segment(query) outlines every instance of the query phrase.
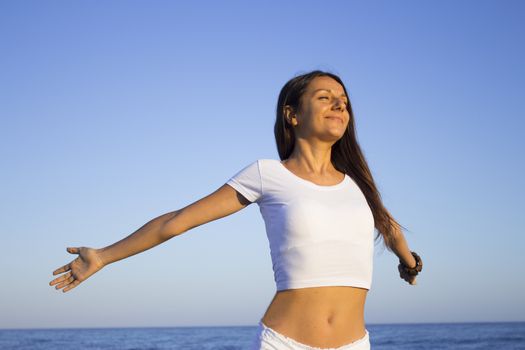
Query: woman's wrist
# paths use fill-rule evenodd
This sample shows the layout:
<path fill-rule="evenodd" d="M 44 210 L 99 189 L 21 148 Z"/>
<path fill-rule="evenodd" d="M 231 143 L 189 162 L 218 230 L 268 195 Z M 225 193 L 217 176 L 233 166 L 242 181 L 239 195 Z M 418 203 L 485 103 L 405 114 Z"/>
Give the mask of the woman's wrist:
<path fill-rule="evenodd" d="M 420 271 L 421 273 L 423 265 L 422 260 L 418 254 L 412 251 L 411 254 L 415 261 L 415 264 L 409 265 L 405 264 L 400 258 L 399 260 L 400 264 L 404 271 L 410 275 L 415 276 L 417 276 Z"/>
<path fill-rule="evenodd" d="M 417 262 L 415 258 L 414 258 L 412 254 L 411 257 L 412 258 L 410 263 L 403 263 L 403 265 L 408 267 L 412 269 L 416 268 L 417 266 Z"/>
<path fill-rule="evenodd" d="M 112 262 L 108 260 L 107 253 L 104 248 L 99 248 L 101 249 L 96 249 L 96 256 L 99 264 L 101 268 L 107 266 L 107 265 Z"/>

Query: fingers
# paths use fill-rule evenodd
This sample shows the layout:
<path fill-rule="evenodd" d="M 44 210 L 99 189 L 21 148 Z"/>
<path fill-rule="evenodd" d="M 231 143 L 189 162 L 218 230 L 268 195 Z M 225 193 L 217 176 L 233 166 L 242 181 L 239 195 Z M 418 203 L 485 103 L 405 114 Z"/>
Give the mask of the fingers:
<path fill-rule="evenodd" d="M 73 276 L 70 270 L 69 272 L 53 280 L 48 284 L 51 286 L 52 286 L 65 280 Z M 58 290 L 58 285 L 57 288 Z"/>
<path fill-rule="evenodd" d="M 412 275 L 406 274 L 405 279 L 410 285 L 414 285 L 418 284 L 416 282 L 416 276 Z"/>
<path fill-rule="evenodd" d="M 415 276 L 410 275 L 406 274 L 405 273 L 402 277 L 407 283 L 412 284 L 414 284 L 411 282 L 415 281 Z"/>
<path fill-rule="evenodd" d="M 72 273 L 72 264 L 80 258 L 76 257 L 78 258 L 65 265 L 53 271 L 53 275 L 55 275 L 66 272 L 66 273 L 61 276 L 56 278 L 49 283 L 50 286 L 56 285 L 55 287 L 57 290 L 63 288 L 63 292 L 66 292 L 76 287 L 81 282 L 74 277 Z M 71 254 L 80 254 L 80 247 L 67 247 L 66 250 Z"/>
<path fill-rule="evenodd" d="M 57 269 L 53 272 L 53 275 L 57 275 L 57 274 L 65 272 L 70 270 L 71 269 L 70 264 L 72 263 L 69 263 Z M 79 251 L 80 249 L 76 247 L 69 247 L 65 249 L 72 254 L 79 254 Z"/>
<path fill-rule="evenodd" d="M 81 283 L 79 280 L 74 280 L 72 283 L 68 284 L 69 285 L 65 288 L 63 290 L 64 293 L 74 288 Z"/>
<path fill-rule="evenodd" d="M 70 264 L 70 263 L 67 264 L 57 269 L 53 272 L 53 275 L 56 275 L 63 272 L 69 271 L 71 269 Z"/>
<path fill-rule="evenodd" d="M 416 285 L 416 276 L 411 275 L 409 274 L 403 269 L 401 264 L 398 265 L 398 270 L 400 274 L 400 278 L 401 278 L 407 282 L 411 285 Z"/>
<path fill-rule="evenodd" d="M 74 254 L 79 254 L 79 248 L 77 247 L 69 247 L 66 249 L 69 253 Z"/>
<path fill-rule="evenodd" d="M 71 276 L 64 280 L 55 287 L 56 289 L 60 289 L 66 286 L 71 283 L 75 280 L 73 276 Z"/>
<path fill-rule="evenodd" d="M 416 285 L 416 276 L 408 275 L 407 275 L 405 279 L 405 281 L 406 281 L 411 285 Z"/>
<path fill-rule="evenodd" d="M 80 284 L 80 281 L 75 278 L 70 271 L 52 281 L 50 283 L 51 286 L 56 284 L 55 289 L 59 289 L 64 288 L 63 292 L 64 292 L 73 288 L 77 286 L 76 285 Z"/>

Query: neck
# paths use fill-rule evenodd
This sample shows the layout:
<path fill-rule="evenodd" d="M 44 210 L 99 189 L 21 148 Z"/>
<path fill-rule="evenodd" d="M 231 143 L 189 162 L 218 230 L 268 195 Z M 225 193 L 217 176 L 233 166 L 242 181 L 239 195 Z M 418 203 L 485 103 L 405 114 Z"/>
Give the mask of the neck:
<path fill-rule="evenodd" d="M 335 169 L 331 162 L 331 146 L 321 145 L 323 146 L 317 146 L 298 140 L 297 139 L 293 151 L 286 161 L 286 163 L 291 163 L 296 167 L 302 169 L 307 173 L 321 174 L 330 172 Z"/>

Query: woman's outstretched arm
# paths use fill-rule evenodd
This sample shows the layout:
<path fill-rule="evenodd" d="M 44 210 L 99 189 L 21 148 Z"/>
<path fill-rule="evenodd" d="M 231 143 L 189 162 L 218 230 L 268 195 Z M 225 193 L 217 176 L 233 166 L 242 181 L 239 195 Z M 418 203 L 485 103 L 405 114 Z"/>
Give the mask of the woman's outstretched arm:
<path fill-rule="evenodd" d="M 405 238 L 401 230 L 397 230 L 395 235 L 395 239 L 393 241 L 392 250 L 405 265 L 411 267 L 416 267 L 416 260 L 412 255 Z M 399 268 L 400 277 L 412 285 L 416 285 L 416 276 L 409 275 Z"/>
<path fill-rule="evenodd" d="M 63 288 L 63 292 L 69 291 L 98 271 L 109 264 L 147 250 L 189 230 L 202 224 L 233 214 L 251 203 L 229 185 L 225 184 L 214 192 L 187 206 L 182 209 L 167 213 L 149 221 L 136 231 L 120 241 L 100 249 L 96 249 L 85 247 L 70 247 L 66 250 L 72 254 L 78 254 L 78 257 L 69 263 L 55 270 L 52 275 L 64 274 L 52 280 L 49 284 L 57 289 Z"/>
<path fill-rule="evenodd" d="M 178 234 L 182 232 L 174 232 L 168 235 L 165 231 L 165 227 L 166 223 L 176 219 L 176 218 L 182 210 L 176 210 L 176 211 L 165 214 L 149 221 L 136 231 L 123 239 L 108 246 L 97 250 L 97 253 L 100 258 L 102 264 L 105 266 L 117 261 L 142 252 L 162 243 Z"/>
<path fill-rule="evenodd" d="M 412 255 L 410 251 L 404 235 L 401 231 L 398 231 L 395 236 L 394 244 L 392 248 L 394 252 L 407 266 L 412 267 L 416 265 L 416 260 Z"/>

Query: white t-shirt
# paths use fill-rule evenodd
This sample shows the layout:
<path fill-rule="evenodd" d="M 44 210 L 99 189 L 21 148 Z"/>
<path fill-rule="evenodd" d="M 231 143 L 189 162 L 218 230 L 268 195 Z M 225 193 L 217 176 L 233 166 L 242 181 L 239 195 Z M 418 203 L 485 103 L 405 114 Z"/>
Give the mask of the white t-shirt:
<path fill-rule="evenodd" d="M 226 182 L 250 201 L 257 203 L 264 220 L 268 239 L 277 291 L 288 289 L 322 286 L 351 286 L 370 289 L 373 269 L 374 236 L 374 222 L 373 215 L 364 195 L 351 177 L 346 174 L 344 180 L 338 184 L 330 186 L 319 185 L 295 175 L 278 160 L 270 159 L 260 159 L 243 168 Z"/>

